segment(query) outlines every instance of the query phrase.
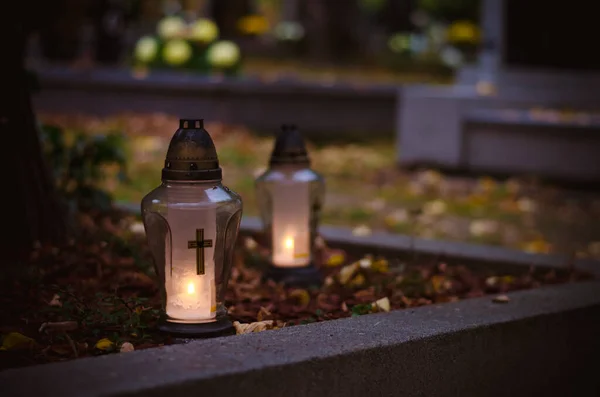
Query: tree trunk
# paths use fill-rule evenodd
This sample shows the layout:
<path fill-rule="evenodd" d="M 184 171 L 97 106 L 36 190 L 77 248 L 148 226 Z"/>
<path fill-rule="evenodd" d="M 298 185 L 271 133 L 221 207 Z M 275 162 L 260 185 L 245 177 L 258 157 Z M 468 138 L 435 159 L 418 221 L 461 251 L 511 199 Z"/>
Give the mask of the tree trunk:
<path fill-rule="evenodd" d="M 24 63 L 26 43 L 28 34 L 35 22 L 33 17 L 24 17 L 24 12 L 9 21 L 5 21 L 0 29 L 0 40 L 4 55 L 0 75 L 0 80 L 2 84 L 0 114 L 0 135 L 4 141 L 0 146 L 0 157 L 4 164 L 2 168 L 2 213 L 9 221 L 2 222 L 9 239 L 2 238 L 1 265 L 14 264 L 27 256 L 36 242 L 56 244 L 63 243 L 66 235 L 66 218 L 57 198 L 51 177 L 44 161 L 38 134 L 37 123 L 31 103 L 30 86 Z"/>

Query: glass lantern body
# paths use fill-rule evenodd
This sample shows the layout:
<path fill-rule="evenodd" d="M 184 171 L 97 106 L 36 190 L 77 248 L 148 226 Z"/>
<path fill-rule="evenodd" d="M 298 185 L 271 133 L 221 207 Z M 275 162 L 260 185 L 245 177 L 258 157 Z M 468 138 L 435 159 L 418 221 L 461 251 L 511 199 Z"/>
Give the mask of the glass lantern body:
<path fill-rule="evenodd" d="M 240 197 L 219 182 L 199 183 L 166 182 L 147 194 L 142 201 L 142 214 L 149 246 L 152 253 L 161 289 L 163 310 L 167 321 L 179 323 L 195 323 L 212 322 L 226 315 L 224 296 L 232 265 L 233 253 L 242 214 L 242 202 Z"/>
<path fill-rule="evenodd" d="M 285 164 L 287 165 L 273 165 L 256 180 L 256 187 L 258 204 L 263 224 L 265 236 L 271 248 L 271 254 L 272 264 L 277 267 L 305 267 L 311 264 L 314 254 L 314 246 L 325 189 L 324 178 L 306 165 Z"/>

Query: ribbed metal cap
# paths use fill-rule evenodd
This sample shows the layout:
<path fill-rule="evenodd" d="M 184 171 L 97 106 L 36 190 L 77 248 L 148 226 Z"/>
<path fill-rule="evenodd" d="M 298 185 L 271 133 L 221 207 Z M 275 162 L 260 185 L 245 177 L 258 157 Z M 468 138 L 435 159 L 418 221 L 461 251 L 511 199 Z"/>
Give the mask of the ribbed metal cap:
<path fill-rule="evenodd" d="M 310 165 L 310 160 L 306 148 L 304 140 L 297 128 L 295 124 L 283 124 L 275 142 L 274 148 L 271 155 L 270 162 L 271 165 L 293 164 Z"/>
<path fill-rule="evenodd" d="M 220 167 L 216 150 L 212 139 L 209 134 L 204 128 L 203 119 L 181 119 L 179 127 L 172 138 L 169 146 L 162 174 L 162 180 L 177 181 L 201 181 L 222 180 L 222 171 Z"/>

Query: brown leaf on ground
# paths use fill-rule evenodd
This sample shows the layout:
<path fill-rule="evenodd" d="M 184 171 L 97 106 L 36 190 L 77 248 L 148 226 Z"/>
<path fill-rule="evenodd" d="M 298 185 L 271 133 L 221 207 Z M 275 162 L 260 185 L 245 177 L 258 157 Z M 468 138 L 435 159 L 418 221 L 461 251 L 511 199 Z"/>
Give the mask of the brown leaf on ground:
<path fill-rule="evenodd" d="M 273 315 L 269 310 L 262 306 L 261 306 L 257 315 L 257 320 L 260 322 L 266 320 L 271 320 L 273 319 Z"/>
<path fill-rule="evenodd" d="M 274 325 L 274 320 L 266 320 L 264 321 L 255 322 L 247 324 L 243 324 L 237 321 L 236 320 L 233 324 L 236 330 L 236 334 L 241 335 L 239 334 L 244 334 L 263 331 L 273 329 Z"/>
<path fill-rule="evenodd" d="M 298 307 L 302 308 L 306 308 L 309 304 L 311 299 L 310 295 L 307 290 L 301 289 L 296 289 L 291 292 L 290 291 L 289 297 Z"/>

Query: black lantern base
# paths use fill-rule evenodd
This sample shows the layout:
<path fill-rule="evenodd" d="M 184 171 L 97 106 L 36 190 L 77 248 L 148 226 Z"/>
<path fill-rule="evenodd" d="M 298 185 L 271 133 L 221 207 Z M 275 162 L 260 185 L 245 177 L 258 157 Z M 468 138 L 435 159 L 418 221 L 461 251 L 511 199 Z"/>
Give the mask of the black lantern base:
<path fill-rule="evenodd" d="M 322 285 L 323 281 L 322 275 L 313 263 L 312 263 L 304 267 L 278 267 L 270 264 L 263 276 L 263 281 L 271 279 L 270 280 L 280 283 L 280 282 L 287 286 L 299 287 L 304 288 L 312 286 L 318 286 Z"/>
<path fill-rule="evenodd" d="M 235 329 L 231 321 L 225 317 L 214 322 L 204 323 L 180 323 L 170 322 L 163 318 L 159 321 L 158 329 L 162 332 L 167 333 L 175 337 L 182 338 L 210 338 L 235 334 Z"/>

